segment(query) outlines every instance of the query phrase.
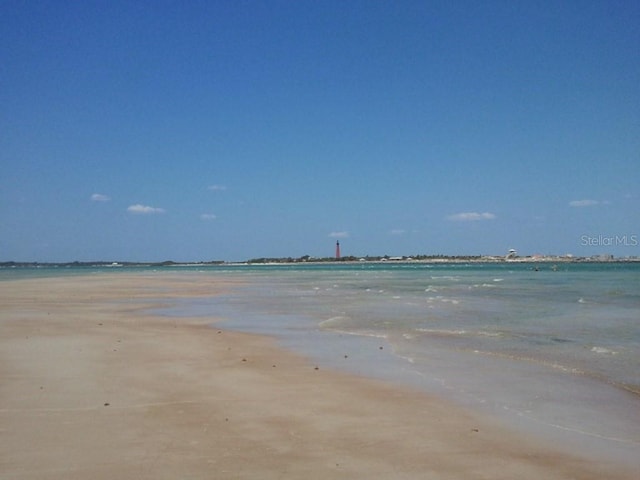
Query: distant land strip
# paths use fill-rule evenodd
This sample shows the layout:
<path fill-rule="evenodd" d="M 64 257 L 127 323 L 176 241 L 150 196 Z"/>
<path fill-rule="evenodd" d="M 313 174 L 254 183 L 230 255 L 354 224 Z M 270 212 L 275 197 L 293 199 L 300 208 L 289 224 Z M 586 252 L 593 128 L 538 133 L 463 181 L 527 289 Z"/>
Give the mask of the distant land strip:
<path fill-rule="evenodd" d="M 350 256 L 344 256 L 340 258 L 328 257 L 319 258 L 305 255 L 301 257 L 265 257 L 255 258 L 243 261 L 226 261 L 222 260 L 178 262 L 170 260 L 159 262 L 105 261 L 38 262 L 28 261 L 8 261 L 0 262 L 0 268 L 13 268 L 56 267 L 62 268 L 83 267 L 160 267 L 183 266 L 213 266 L 234 265 L 322 263 L 360 263 L 371 262 L 382 263 L 386 262 L 393 263 L 535 263 L 540 262 L 563 263 L 636 262 L 640 262 L 640 257 L 636 256 L 622 257 L 615 257 L 611 255 L 596 255 L 587 257 L 546 255 L 522 256 L 469 255 L 452 255 L 378 256 L 366 256 L 362 257 Z"/>

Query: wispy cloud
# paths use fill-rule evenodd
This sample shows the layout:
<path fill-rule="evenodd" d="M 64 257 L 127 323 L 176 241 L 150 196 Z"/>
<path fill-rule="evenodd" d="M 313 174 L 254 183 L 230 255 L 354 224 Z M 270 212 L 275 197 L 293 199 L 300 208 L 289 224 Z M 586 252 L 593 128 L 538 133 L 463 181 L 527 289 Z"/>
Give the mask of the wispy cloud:
<path fill-rule="evenodd" d="M 208 190 L 215 191 L 224 191 L 228 188 L 226 186 L 222 185 L 215 184 L 213 185 L 208 186 Z"/>
<path fill-rule="evenodd" d="M 218 217 L 214 214 L 208 213 L 204 213 L 200 215 L 200 217 L 201 219 L 207 221 L 214 220 Z"/>
<path fill-rule="evenodd" d="M 492 220 L 496 218 L 496 215 L 492 213 L 486 212 L 481 213 L 477 212 L 463 212 L 448 216 L 447 219 L 451 221 L 473 221 Z"/>
<path fill-rule="evenodd" d="M 162 208 L 153 207 L 139 204 L 128 206 L 127 211 L 133 214 L 162 214 L 166 211 Z"/>
<path fill-rule="evenodd" d="M 332 238 L 345 238 L 349 237 L 349 233 L 345 231 L 341 231 L 337 232 L 330 232 L 328 236 Z"/>
<path fill-rule="evenodd" d="M 597 205 L 601 203 L 600 201 L 589 199 L 585 199 L 581 200 L 574 200 L 569 202 L 569 206 L 574 207 L 588 207 Z"/>
<path fill-rule="evenodd" d="M 403 235 L 407 232 L 403 229 L 394 229 L 390 231 L 390 234 L 393 235 L 400 236 L 398 235 Z"/>
<path fill-rule="evenodd" d="M 111 200 L 109 196 L 103 194 L 97 193 L 95 193 L 91 195 L 91 201 L 96 202 L 107 202 Z"/>

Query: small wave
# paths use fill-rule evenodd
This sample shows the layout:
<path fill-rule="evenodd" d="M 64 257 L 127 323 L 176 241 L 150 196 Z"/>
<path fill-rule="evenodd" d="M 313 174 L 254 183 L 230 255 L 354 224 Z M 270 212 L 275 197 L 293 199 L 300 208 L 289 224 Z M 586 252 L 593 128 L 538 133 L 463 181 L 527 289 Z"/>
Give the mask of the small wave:
<path fill-rule="evenodd" d="M 337 329 L 333 329 L 332 331 L 345 335 L 359 336 L 361 337 L 374 338 L 386 340 L 388 339 L 388 335 L 381 333 L 366 331 L 350 331 Z"/>
<path fill-rule="evenodd" d="M 433 297 L 428 297 L 427 300 L 428 303 L 438 302 L 445 303 L 450 303 L 456 305 L 460 303 L 460 301 L 456 299 L 452 298 L 448 298 L 443 296 L 437 296 Z"/>
<path fill-rule="evenodd" d="M 501 332 L 497 332 L 485 331 L 481 330 L 477 331 L 462 329 L 438 329 L 418 328 L 414 331 L 430 335 L 439 336 L 445 336 L 458 337 L 462 336 L 473 337 L 473 336 L 482 337 L 499 338 L 505 335 Z"/>
<path fill-rule="evenodd" d="M 591 352 L 593 352 L 599 354 L 615 355 L 619 353 L 618 352 L 602 347 L 595 346 L 591 348 Z"/>
<path fill-rule="evenodd" d="M 493 281 L 496 282 L 501 282 L 505 280 L 502 278 L 494 278 Z"/>
<path fill-rule="evenodd" d="M 471 285 L 468 287 L 469 289 L 476 288 L 496 288 L 496 286 L 495 284 L 483 283 L 481 284 L 475 284 Z"/>
<path fill-rule="evenodd" d="M 334 316 L 319 323 L 319 326 L 322 327 L 328 328 L 335 327 L 335 325 L 349 319 L 349 317 L 345 316 Z"/>
<path fill-rule="evenodd" d="M 504 337 L 506 333 L 500 332 L 480 331 L 479 331 L 475 333 L 479 336 L 490 337 L 495 338 Z"/>
<path fill-rule="evenodd" d="M 471 332 L 463 329 L 454 330 L 450 329 L 437 329 L 417 328 L 416 331 L 432 335 L 451 336 L 457 336 L 466 335 Z"/>

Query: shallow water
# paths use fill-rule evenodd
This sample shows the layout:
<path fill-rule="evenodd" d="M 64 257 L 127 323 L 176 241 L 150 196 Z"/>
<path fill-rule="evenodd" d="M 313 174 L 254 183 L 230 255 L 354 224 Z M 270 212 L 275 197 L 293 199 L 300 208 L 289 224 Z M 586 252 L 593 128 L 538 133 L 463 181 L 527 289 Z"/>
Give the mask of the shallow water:
<path fill-rule="evenodd" d="M 328 366 L 408 384 L 504 420 L 511 425 L 539 436 L 556 447 L 610 460 L 640 466 L 640 284 L 640 264 L 564 264 L 553 270 L 550 265 L 504 264 L 433 265 L 417 264 L 360 264 L 347 266 L 249 267 L 224 270 L 225 275 L 241 275 L 249 284 L 226 296 L 181 303 L 176 312 L 224 317 L 228 328 L 273 335 L 286 345 Z"/>

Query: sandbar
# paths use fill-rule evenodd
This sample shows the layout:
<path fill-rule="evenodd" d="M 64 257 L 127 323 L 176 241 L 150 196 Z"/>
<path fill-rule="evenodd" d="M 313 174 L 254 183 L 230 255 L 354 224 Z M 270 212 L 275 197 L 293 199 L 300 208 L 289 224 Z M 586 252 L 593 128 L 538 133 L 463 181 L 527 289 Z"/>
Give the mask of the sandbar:
<path fill-rule="evenodd" d="M 286 479 L 365 479 L 630 479 L 636 476 L 618 466 L 555 451 L 478 414 L 417 390 L 331 370 L 284 349 L 272 338 L 217 328 L 215 317 L 177 318 L 151 313 L 176 298 L 211 296 L 235 287 L 228 279 L 194 273 L 115 273 L 2 281 L 0 289 L 0 477 L 10 479 Z"/>

